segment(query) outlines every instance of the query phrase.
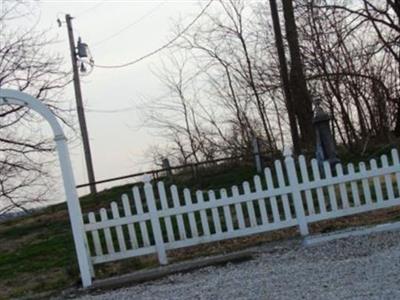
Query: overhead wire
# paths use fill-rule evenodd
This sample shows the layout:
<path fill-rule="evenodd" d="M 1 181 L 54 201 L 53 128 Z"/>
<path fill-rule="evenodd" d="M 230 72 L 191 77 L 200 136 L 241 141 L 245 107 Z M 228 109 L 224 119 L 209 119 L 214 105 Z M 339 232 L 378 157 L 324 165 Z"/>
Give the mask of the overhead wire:
<path fill-rule="evenodd" d="M 200 12 L 185 28 L 172 39 L 162 46 L 132 61 L 116 65 L 102 65 L 92 64 L 94 67 L 114 69 L 127 67 L 137 63 L 154 55 L 162 51 L 167 48 L 175 42 L 186 32 L 196 23 L 205 12 L 214 0 L 210 0 L 204 7 Z"/>
<path fill-rule="evenodd" d="M 135 25 L 139 24 L 141 22 L 145 19 L 152 15 L 161 7 L 166 4 L 167 1 L 163 1 L 148 11 L 143 15 L 142 16 L 131 23 L 125 26 L 116 32 L 105 38 L 99 41 L 92 44 L 92 48 L 95 48 L 100 45 L 116 37 L 127 30 L 128 29 Z"/>
<path fill-rule="evenodd" d="M 99 2 L 94 5 L 93 5 L 86 9 L 76 15 L 75 18 L 81 17 L 81 16 L 86 14 L 92 11 L 105 4 L 106 2 L 106 0 L 103 0 Z"/>
<path fill-rule="evenodd" d="M 123 113 L 132 111 L 137 109 L 134 107 L 125 107 L 127 108 L 115 109 L 108 110 L 104 109 L 95 109 L 87 108 L 86 111 L 90 113 Z"/>

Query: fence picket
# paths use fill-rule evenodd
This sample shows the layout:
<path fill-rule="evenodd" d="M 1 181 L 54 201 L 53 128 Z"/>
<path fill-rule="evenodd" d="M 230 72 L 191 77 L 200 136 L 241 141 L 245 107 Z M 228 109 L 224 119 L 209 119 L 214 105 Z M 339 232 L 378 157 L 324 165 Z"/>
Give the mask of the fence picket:
<path fill-rule="evenodd" d="M 379 203 L 383 202 L 383 197 L 380 180 L 379 176 L 375 176 L 374 178 L 373 176 L 373 182 L 376 198 L 376 202 Z M 376 160 L 375 159 L 371 159 L 370 162 L 370 166 L 371 170 L 376 170 L 378 169 Z"/>
<path fill-rule="evenodd" d="M 176 219 L 177 219 L 178 229 L 180 240 L 184 240 L 187 239 L 186 231 L 184 225 L 183 218 L 182 214 L 177 214 Z M 173 200 L 174 206 L 176 208 L 180 208 L 181 206 L 180 204 L 178 191 L 176 186 L 174 185 L 172 185 L 170 189 Z"/>
<path fill-rule="evenodd" d="M 133 193 L 134 201 L 138 216 L 144 214 L 139 188 L 136 186 L 132 189 Z M 147 228 L 145 220 L 141 222 L 139 222 L 139 225 L 142 238 L 144 246 L 146 247 L 150 246 L 150 242 Z"/>
<path fill-rule="evenodd" d="M 339 186 L 340 193 L 340 197 L 342 202 L 342 208 L 345 209 L 349 208 L 350 207 L 348 197 L 346 185 L 345 183 L 340 183 Z M 336 166 L 337 177 L 339 178 L 343 176 L 344 175 L 342 166 L 339 162 Z"/>
<path fill-rule="evenodd" d="M 146 203 L 138 186 L 132 188 L 134 204 L 137 213 L 133 213 L 133 207 L 127 194 L 121 196 L 123 212 L 122 214 L 116 201 L 111 203 L 111 212 L 100 208 L 100 221 L 92 212 L 88 214 L 88 220 L 84 227 L 87 237 L 92 237 L 90 247 L 92 257 L 91 261 L 95 264 L 126 258 L 157 253 L 160 264 L 167 264 L 166 249 L 176 249 L 209 242 L 244 236 L 251 234 L 291 227 L 298 225 L 303 236 L 308 234 L 308 224 L 319 221 L 400 205 L 400 164 L 397 150 L 392 150 L 393 163 L 389 165 L 389 160 L 386 155 L 381 156 L 381 167 L 378 168 L 376 160 L 370 160 L 370 169 L 362 162 L 358 165 L 359 171 L 355 172 L 354 166 L 350 163 L 347 167 L 348 173 L 344 174 L 342 165 L 336 164 L 337 176 L 333 177 L 331 167 L 326 161 L 323 165 L 323 179 L 316 159 L 311 161 L 312 174 L 309 174 L 308 167 L 304 156 L 298 157 L 299 166 L 291 156 L 285 156 L 284 165 L 279 161 L 275 161 L 276 182 L 269 168 L 264 169 L 266 188 L 257 174 L 253 179 L 255 191 L 251 190 L 249 182 L 244 182 L 242 195 L 236 185 L 232 187 L 231 197 L 225 189 L 221 189 L 217 200 L 214 191 L 208 191 L 208 201 L 204 201 L 204 192 L 196 191 L 196 199 L 192 198 L 190 190 L 185 189 L 182 194 L 184 198 L 180 201 L 177 186 L 170 187 L 172 201 L 168 202 L 168 194 L 162 181 L 157 184 L 160 203 L 158 209 L 153 185 L 149 182 L 145 183 L 144 192 Z M 161 218 L 165 221 L 166 234 L 163 236 L 164 227 Z M 378 200 L 373 200 L 374 191 Z M 372 181 L 374 190 L 369 186 Z M 302 179 L 298 174 L 299 167 Z M 396 180 L 397 188 L 393 186 Z M 168 244 L 163 243 L 168 239 Z"/>
<path fill-rule="evenodd" d="M 355 206 L 357 207 L 361 205 L 360 200 L 358 189 L 357 182 L 353 180 L 353 181 L 350 182 L 352 194 L 354 207 Z M 347 166 L 349 175 L 353 175 L 355 174 L 354 165 L 351 163 L 350 162 Z"/>
<path fill-rule="evenodd" d="M 261 220 L 261 224 L 265 224 L 268 223 L 268 219 L 265 201 L 265 199 L 258 199 L 258 205 L 260 210 Z M 254 181 L 256 192 L 262 192 L 262 186 L 260 176 L 256 175 L 255 177 L 254 175 Z"/>
<path fill-rule="evenodd" d="M 387 200 L 391 200 L 395 198 L 392 183 L 392 179 L 391 181 L 390 175 L 385 175 L 384 177 L 387 194 Z M 386 155 L 382 155 L 381 157 L 382 167 L 385 168 L 389 167 L 388 160 Z"/>
<path fill-rule="evenodd" d="M 164 184 L 161 180 L 157 185 L 162 209 L 165 210 L 169 208 L 168 205 L 167 197 Z M 175 241 L 174 233 L 170 215 L 168 216 L 164 218 L 166 227 L 167 236 L 170 243 Z"/>
<path fill-rule="evenodd" d="M 337 211 L 338 208 L 336 196 L 334 185 L 330 185 L 329 187 L 328 185 L 328 191 L 329 199 L 332 211 Z M 328 179 L 332 178 L 332 173 L 330 163 L 327 161 L 325 161 L 323 165 L 324 165 L 325 178 Z"/>
<path fill-rule="evenodd" d="M 309 182 L 308 169 L 306 163 L 305 157 L 302 155 L 300 155 L 299 158 L 300 169 L 302 178 L 302 182 L 305 184 Z M 313 215 L 315 214 L 315 210 L 314 206 L 313 197 L 311 191 L 312 190 L 307 189 L 305 192 L 307 207 L 308 211 L 308 215 Z"/>
<path fill-rule="evenodd" d="M 115 252 L 115 251 L 111 234 L 110 228 L 106 227 L 108 228 L 104 228 L 104 232 L 107 250 L 108 252 L 108 254 L 114 254 Z M 101 208 L 100 211 L 101 222 L 102 221 L 107 221 L 108 219 L 107 212 L 105 208 Z"/>
<path fill-rule="evenodd" d="M 363 179 L 362 181 L 363 193 L 366 204 L 367 205 L 372 205 L 372 201 L 370 189 L 369 183 L 368 179 Z M 365 173 L 366 171 L 366 166 L 364 162 L 360 162 L 359 165 L 359 169 L 361 173 Z"/>
<path fill-rule="evenodd" d="M 219 215 L 218 208 L 215 207 L 211 209 L 212 216 L 212 220 L 215 228 L 215 233 L 218 234 L 222 233 L 222 229 Z M 216 199 L 214 191 L 210 190 L 212 191 L 208 191 L 209 200 L 211 203 L 215 203 L 216 201 Z"/>
<path fill-rule="evenodd" d="M 96 256 L 100 256 L 104 254 L 103 253 L 99 235 L 98 230 L 93 230 L 91 232 L 93 240 L 95 252 Z M 88 215 L 89 222 L 92 223 L 96 223 L 96 218 L 94 213 L 92 212 L 91 211 Z"/>
<path fill-rule="evenodd" d="M 281 220 L 278 208 L 277 201 L 275 196 L 271 196 L 273 197 L 270 197 L 271 208 L 273 217 L 273 223 L 277 223 L 281 221 Z M 272 176 L 270 168 L 266 168 L 264 174 L 265 172 L 265 177 L 267 188 L 267 190 L 274 190 L 275 188 L 273 182 Z"/>
<path fill-rule="evenodd" d="M 289 184 L 291 188 L 291 192 L 294 206 L 295 206 L 295 213 L 297 221 L 301 235 L 305 236 L 309 234 L 309 231 L 307 221 L 305 217 L 305 214 L 303 202 L 301 194 L 301 190 L 299 186 L 299 182 L 295 164 L 293 157 L 290 155 L 285 156 L 285 165 L 288 176 Z"/>
<path fill-rule="evenodd" d="M 326 212 L 326 206 L 324 194 L 322 188 L 318 188 L 316 189 L 317 193 L 317 197 L 319 206 L 320 214 L 325 214 Z M 311 162 L 313 175 L 314 181 L 320 181 L 321 179 L 318 163 L 316 159 L 312 159 Z"/>
<path fill-rule="evenodd" d="M 254 208 L 253 201 L 246 201 L 246 205 L 247 209 L 249 215 L 250 227 L 254 227 L 257 226 L 257 221 Z M 243 183 L 243 186 L 244 194 L 250 194 L 251 192 L 251 191 L 249 183 L 247 181 Z"/>
<path fill-rule="evenodd" d="M 227 232 L 232 232 L 234 231 L 231 213 L 229 205 L 224 205 L 223 208 L 224 212 L 224 216 L 227 229 Z M 228 198 L 226 189 L 222 189 L 220 190 L 221 200 L 220 198 L 221 203 L 224 203 L 227 198 Z"/>
<path fill-rule="evenodd" d="M 210 235 L 210 231 L 208 221 L 208 219 L 205 207 L 203 192 L 201 191 L 197 191 L 196 194 L 197 201 L 199 205 L 204 206 L 204 207 L 205 208 L 200 210 L 200 214 L 201 222 L 203 230 L 203 234 L 206 236 L 208 236 Z"/>
<path fill-rule="evenodd" d="M 243 229 L 247 226 L 245 226 L 245 222 L 243 214 L 242 205 L 241 203 L 237 203 L 236 205 L 235 203 L 235 209 L 238 222 L 238 227 L 239 229 Z M 232 186 L 232 195 L 234 198 L 238 198 L 239 196 L 239 191 L 237 186 Z"/>
<path fill-rule="evenodd" d="M 400 164 L 400 162 L 398 152 L 396 149 L 392 149 L 391 154 L 392 154 L 393 164 L 394 165 L 399 166 Z M 395 174 L 397 186 L 397 195 L 399 195 L 400 197 L 400 172 L 396 172 Z"/>
<path fill-rule="evenodd" d="M 116 230 L 118 243 L 120 252 L 124 252 L 127 250 L 126 246 L 125 239 L 121 225 L 117 225 L 116 227 L 115 225 Z M 116 202 L 112 202 L 111 204 L 111 208 L 113 219 L 118 219 L 120 218 L 119 213 L 118 206 Z"/>
<path fill-rule="evenodd" d="M 128 224 L 128 232 L 131 243 L 132 250 L 138 247 L 138 243 L 134 227 L 132 223 L 130 224 Z M 123 205 L 124 213 L 126 217 L 132 216 L 132 213 L 128 196 L 125 194 L 123 195 L 122 196 L 122 201 Z"/>
<path fill-rule="evenodd" d="M 276 160 L 274 164 L 278 180 L 278 184 L 279 188 L 282 188 L 286 186 L 281 162 L 278 160 Z M 281 198 L 283 205 L 285 217 L 286 222 L 287 221 L 292 219 L 292 217 L 289 203 L 288 196 L 289 195 L 284 194 L 281 197 Z"/>
<path fill-rule="evenodd" d="M 192 237 L 197 237 L 199 236 L 196 222 L 194 213 L 193 212 L 189 212 L 188 214 L 189 222 L 190 230 L 191 228 Z M 190 191 L 188 188 L 184 189 L 184 195 L 185 205 L 188 206 L 192 205 L 192 201 Z"/>
<path fill-rule="evenodd" d="M 145 194 L 146 201 L 148 206 L 152 228 L 153 235 L 158 258 L 160 264 L 163 265 L 168 263 L 165 247 L 164 241 L 163 239 L 161 226 L 157 208 L 154 195 L 153 186 L 150 181 L 146 181 L 144 186 Z"/>

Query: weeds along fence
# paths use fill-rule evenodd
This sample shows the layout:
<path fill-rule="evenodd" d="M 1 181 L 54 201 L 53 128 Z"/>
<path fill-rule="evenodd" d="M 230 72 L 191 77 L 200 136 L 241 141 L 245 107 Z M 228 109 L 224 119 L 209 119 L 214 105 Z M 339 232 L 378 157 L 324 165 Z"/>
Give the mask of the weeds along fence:
<path fill-rule="evenodd" d="M 333 168 L 327 163 L 320 167 L 315 159 L 309 162 L 302 156 L 295 159 L 288 155 L 283 161 L 277 160 L 272 168 L 265 168 L 263 176 L 255 175 L 253 182 L 245 182 L 240 186 L 234 186 L 229 189 L 193 192 L 188 189 L 180 190 L 175 186 L 165 187 L 163 182 L 152 183 L 146 182 L 143 188 L 134 187 L 132 193 L 123 195 L 120 201 L 112 202 L 109 209 L 103 208 L 96 212 L 91 212 L 85 217 L 84 226 L 88 239 L 88 250 L 93 264 L 103 263 L 126 258 L 156 253 L 161 264 L 168 264 L 167 254 L 169 250 L 275 230 L 298 225 L 301 235 L 308 235 L 308 224 L 316 222 L 393 206 L 400 204 L 400 164 L 397 150 L 393 149 L 390 156 L 383 155 L 378 161 L 373 159 L 366 163 L 362 162 L 357 165 L 349 164 L 345 166 L 338 164 Z"/>

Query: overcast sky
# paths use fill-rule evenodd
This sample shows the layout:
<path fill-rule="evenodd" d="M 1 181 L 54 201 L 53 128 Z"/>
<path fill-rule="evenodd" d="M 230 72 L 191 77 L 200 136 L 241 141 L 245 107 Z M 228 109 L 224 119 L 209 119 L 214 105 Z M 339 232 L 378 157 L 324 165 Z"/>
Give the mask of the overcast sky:
<path fill-rule="evenodd" d="M 113 65 L 130 61 L 156 49 L 175 36 L 171 30 L 174 20 L 182 19 L 183 24 L 188 24 L 208 1 L 192 1 L 188 0 L 174 1 L 135 1 L 108 0 L 102 1 L 66 1 L 56 0 L 50 1 L 42 0 L 37 2 L 37 17 L 40 13 L 39 29 L 48 29 L 61 41 L 55 47 L 65 58 L 66 65 L 70 67 L 70 60 L 66 26 L 58 27 L 56 20 L 58 18 L 64 21 L 66 12 L 74 17 L 73 24 L 76 38 L 81 37 L 89 46 L 96 64 L 103 65 Z M 103 69 L 97 68 L 88 76 L 82 78 L 82 91 L 84 100 L 96 178 L 98 180 L 148 170 L 151 157 L 145 154 L 150 145 L 159 143 L 150 129 L 142 128 L 142 112 L 136 109 L 144 97 L 151 98 L 162 94 L 162 87 L 150 69 L 160 63 L 160 54 L 142 62 L 123 69 Z M 73 165 L 77 183 L 87 182 L 82 147 L 73 147 L 72 152 Z M 74 106 L 73 86 L 69 85 L 66 95 Z M 106 112 L 120 110 L 113 113 Z"/>

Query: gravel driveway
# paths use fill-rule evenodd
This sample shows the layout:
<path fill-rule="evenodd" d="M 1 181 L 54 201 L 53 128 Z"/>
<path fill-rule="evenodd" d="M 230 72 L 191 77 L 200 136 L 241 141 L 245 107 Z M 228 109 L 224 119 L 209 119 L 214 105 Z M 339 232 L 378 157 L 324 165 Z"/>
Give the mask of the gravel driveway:
<path fill-rule="evenodd" d="M 400 299 L 400 232 L 388 232 L 359 237 L 354 237 L 338 240 L 307 248 L 301 246 L 300 241 L 286 241 L 256 248 L 257 255 L 254 260 L 249 261 L 238 264 L 229 264 L 223 267 L 210 267 L 189 273 L 172 275 L 163 279 L 109 292 L 99 295 L 89 295 L 78 298 L 82 300 L 138 299 L 136 300 L 154 299 L 295 299 Z"/>

